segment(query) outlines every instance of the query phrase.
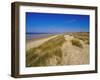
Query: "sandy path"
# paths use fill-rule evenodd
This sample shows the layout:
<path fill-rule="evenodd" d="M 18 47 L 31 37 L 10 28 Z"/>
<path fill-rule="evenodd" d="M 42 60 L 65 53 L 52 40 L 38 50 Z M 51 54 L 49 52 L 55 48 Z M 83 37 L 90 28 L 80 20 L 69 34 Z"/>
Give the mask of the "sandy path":
<path fill-rule="evenodd" d="M 77 47 L 72 45 L 71 40 L 75 37 L 68 35 L 63 36 L 65 37 L 66 42 L 63 44 L 62 49 L 63 54 L 62 63 L 64 65 L 71 65 L 84 64 L 88 64 L 89 62 L 89 52 L 88 49 L 89 51 L 89 46 L 84 44 L 82 40 L 81 43 L 82 43 L 84 47 L 82 48 Z"/>
<path fill-rule="evenodd" d="M 27 42 L 26 46 L 26 50 L 29 50 L 31 48 L 37 47 L 47 41 L 58 36 L 59 35 L 54 35 L 56 36 L 51 36 L 51 37 L 40 40 Z"/>

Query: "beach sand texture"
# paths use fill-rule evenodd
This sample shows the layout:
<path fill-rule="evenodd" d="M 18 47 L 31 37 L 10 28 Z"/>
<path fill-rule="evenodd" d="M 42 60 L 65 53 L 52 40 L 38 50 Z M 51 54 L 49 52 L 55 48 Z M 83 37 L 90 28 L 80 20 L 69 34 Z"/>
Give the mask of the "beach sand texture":
<path fill-rule="evenodd" d="M 28 42 L 26 44 L 26 65 L 27 67 L 42 66 L 49 66 L 64 65 L 76 65 L 85 64 L 89 64 L 89 45 L 88 41 L 89 41 L 85 35 L 85 37 L 81 39 L 81 37 L 77 38 L 76 36 L 67 34 L 63 34 L 59 35 L 60 34 L 56 35 L 55 35 L 48 38 L 46 38 L 39 40 Z"/>

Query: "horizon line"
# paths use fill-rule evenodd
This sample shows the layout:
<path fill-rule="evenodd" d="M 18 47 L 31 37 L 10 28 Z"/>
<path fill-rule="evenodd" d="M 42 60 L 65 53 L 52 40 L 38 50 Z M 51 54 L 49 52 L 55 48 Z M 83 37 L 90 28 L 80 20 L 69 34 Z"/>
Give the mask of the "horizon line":
<path fill-rule="evenodd" d="M 37 33 L 41 33 L 41 34 L 44 33 L 45 34 L 45 33 L 48 33 L 48 34 L 51 33 L 52 34 L 52 33 L 75 33 L 75 32 L 26 32 L 26 34 L 35 34 L 36 33 L 37 34 Z M 84 31 L 84 32 L 89 32 L 89 31 Z M 78 31 L 78 32 L 81 32 L 81 31 Z M 83 31 L 82 32 L 83 32 Z"/>

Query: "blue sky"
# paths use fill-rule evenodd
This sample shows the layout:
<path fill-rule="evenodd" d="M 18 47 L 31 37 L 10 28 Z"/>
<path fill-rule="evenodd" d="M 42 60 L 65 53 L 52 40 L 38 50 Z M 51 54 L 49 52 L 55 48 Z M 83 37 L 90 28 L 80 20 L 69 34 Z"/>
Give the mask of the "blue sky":
<path fill-rule="evenodd" d="M 75 15 L 71 14 L 61 14 L 45 13 L 40 13 L 26 12 L 26 34 L 27 32 L 34 33 L 55 33 L 70 32 L 89 32 L 89 24 L 90 18 L 89 20 L 89 15 L 79 15 L 75 14 L 77 15 L 73 14 Z"/>

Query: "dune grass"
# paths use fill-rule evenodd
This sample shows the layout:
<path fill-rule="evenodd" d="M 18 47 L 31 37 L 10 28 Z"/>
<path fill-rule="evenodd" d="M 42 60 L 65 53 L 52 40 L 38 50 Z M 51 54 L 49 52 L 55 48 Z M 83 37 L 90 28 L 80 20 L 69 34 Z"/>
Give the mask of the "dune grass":
<path fill-rule="evenodd" d="M 85 44 L 89 44 L 89 33 L 84 33 L 86 32 L 82 33 L 78 33 L 74 34 L 74 37 L 79 39 L 83 41 Z"/>
<path fill-rule="evenodd" d="M 64 33 L 63 35 L 59 35 L 56 37 L 47 41 L 41 45 L 37 47 L 33 48 L 30 49 L 26 51 L 26 67 L 33 67 L 37 66 L 35 67 L 40 66 L 50 66 L 54 65 L 49 62 L 51 62 L 55 64 L 56 65 L 61 65 L 62 56 L 63 56 L 61 48 L 64 43 L 66 40 L 64 39 L 64 35 L 70 35 L 74 37 L 71 41 L 73 46 L 74 46 L 78 47 L 82 49 L 83 48 L 83 44 L 81 43 L 84 43 L 88 45 L 89 43 L 89 33 L 85 33 L 84 31 L 84 33 L 78 32 L 76 33 Z M 55 60 L 56 58 L 56 62 Z"/>
<path fill-rule="evenodd" d="M 82 40 L 85 44 L 89 44 L 89 32 L 67 32 L 69 33 L 64 33 L 65 35 L 69 35 L 73 36 L 78 39 Z"/>
<path fill-rule="evenodd" d="M 62 58 L 62 54 L 61 47 L 62 45 L 65 41 L 64 37 L 62 36 L 64 35 L 60 35 L 56 37 L 52 39 L 51 39 L 39 46 L 35 48 L 31 48 L 30 50 L 26 51 L 26 65 L 27 67 L 40 66 L 47 66 L 50 64 L 47 64 L 47 60 L 51 58 L 53 58 L 53 56 L 56 56 L 57 58 L 57 63 L 54 64 L 60 64 L 60 59 L 58 58 Z"/>
<path fill-rule="evenodd" d="M 82 48 L 83 48 L 83 46 L 79 39 L 75 38 L 73 39 L 72 40 L 72 45 Z"/>

